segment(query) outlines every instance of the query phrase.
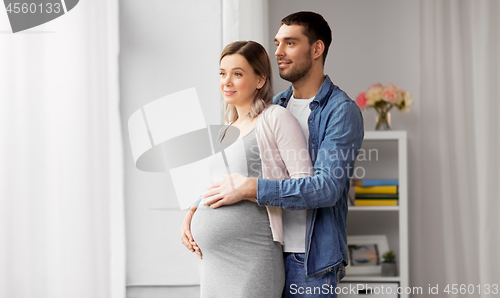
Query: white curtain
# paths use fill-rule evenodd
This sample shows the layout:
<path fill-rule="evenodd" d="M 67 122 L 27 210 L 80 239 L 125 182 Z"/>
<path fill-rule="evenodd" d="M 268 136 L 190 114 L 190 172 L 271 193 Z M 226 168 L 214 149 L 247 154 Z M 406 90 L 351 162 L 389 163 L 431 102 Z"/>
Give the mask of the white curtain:
<path fill-rule="evenodd" d="M 222 35 L 223 47 L 234 41 L 243 40 L 252 40 L 261 43 L 266 49 L 269 44 L 268 31 L 268 0 L 255 0 L 251 1 L 237 0 L 222 0 Z"/>
<path fill-rule="evenodd" d="M 118 100 L 118 4 L 116 0 L 100 1 L 86 0 L 58 19 L 25 32 L 7 33 L 8 27 L 1 27 L 0 55 L 2 59 L 0 73 L 0 297 L 19 298 L 111 298 L 125 297 L 125 281 L 122 182 L 122 149 Z M 8 24 L 6 13 L 0 24 Z"/>
<path fill-rule="evenodd" d="M 466 297 L 487 297 L 487 285 L 500 284 L 500 259 L 498 252 L 500 245 L 500 199 L 498 189 L 500 182 L 499 170 L 500 166 L 500 106 L 499 102 L 500 86 L 500 2 L 496 0 L 461 1 L 447 0 L 422 0 L 421 5 L 421 57 L 422 61 L 421 90 L 421 112 L 422 118 L 420 153 L 422 157 L 421 172 L 422 187 L 417 210 L 413 210 L 419 233 L 412 235 L 411 254 L 415 255 L 412 271 L 413 284 L 437 286 L 441 294 L 447 284 L 465 284 L 469 287 Z M 446 297 L 464 297 L 459 294 Z"/>

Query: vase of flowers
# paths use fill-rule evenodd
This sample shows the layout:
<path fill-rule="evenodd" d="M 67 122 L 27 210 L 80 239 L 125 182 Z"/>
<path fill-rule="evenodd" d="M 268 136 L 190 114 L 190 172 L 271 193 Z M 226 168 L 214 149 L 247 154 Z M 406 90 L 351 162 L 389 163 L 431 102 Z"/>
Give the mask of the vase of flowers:
<path fill-rule="evenodd" d="M 362 111 L 368 108 L 373 108 L 377 113 L 376 126 L 375 130 L 390 130 L 390 110 L 395 107 L 404 113 L 409 112 L 413 104 L 413 100 L 410 93 L 401 89 L 394 84 L 390 83 L 385 86 L 379 83 L 368 88 L 368 91 L 360 93 L 356 99 L 356 102 Z"/>

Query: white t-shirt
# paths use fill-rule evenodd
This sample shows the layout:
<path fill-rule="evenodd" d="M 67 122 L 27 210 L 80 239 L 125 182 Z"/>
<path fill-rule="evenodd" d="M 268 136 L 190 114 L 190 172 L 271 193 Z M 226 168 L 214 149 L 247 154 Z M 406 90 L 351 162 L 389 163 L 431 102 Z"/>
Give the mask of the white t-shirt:
<path fill-rule="evenodd" d="M 284 234 L 284 252 L 305 253 L 306 218 L 307 214 L 307 210 L 286 210 L 284 208 L 282 213 Z M 292 95 L 288 103 L 287 108 L 297 119 L 302 129 L 307 143 L 308 143 L 309 139 L 308 118 L 311 112 L 309 106 L 314 98 L 306 99 L 295 99 L 293 95 Z"/>

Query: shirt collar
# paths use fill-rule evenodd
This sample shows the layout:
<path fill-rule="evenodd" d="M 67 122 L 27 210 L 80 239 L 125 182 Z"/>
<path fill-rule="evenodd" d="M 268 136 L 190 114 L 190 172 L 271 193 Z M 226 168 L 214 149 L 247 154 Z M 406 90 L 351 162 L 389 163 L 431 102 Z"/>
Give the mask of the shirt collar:
<path fill-rule="evenodd" d="M 331 80 L 328 75 L 325 75 L 325 79 L 323 83 L 315 97 L 313 101 L 315 101 L 319 103 L 321 103 L 326 100 L 328 100 L 329 96 L 328 96 L 331 91 L 333 84 Z M 280 104 L 287 103 L 293 94 L 293 88 L 291 84 L 288 89 L 284 92 L 282 94 L 280 98 Z"/>

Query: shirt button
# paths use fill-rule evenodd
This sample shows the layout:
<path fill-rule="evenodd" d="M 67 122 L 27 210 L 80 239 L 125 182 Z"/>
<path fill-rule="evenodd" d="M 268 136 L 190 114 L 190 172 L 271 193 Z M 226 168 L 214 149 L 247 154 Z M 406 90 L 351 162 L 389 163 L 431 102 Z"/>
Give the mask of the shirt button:
<path fill-rule="evenodd" d="M 309 120 L 309 123 L 312 123 L 312 120 Z"/>

